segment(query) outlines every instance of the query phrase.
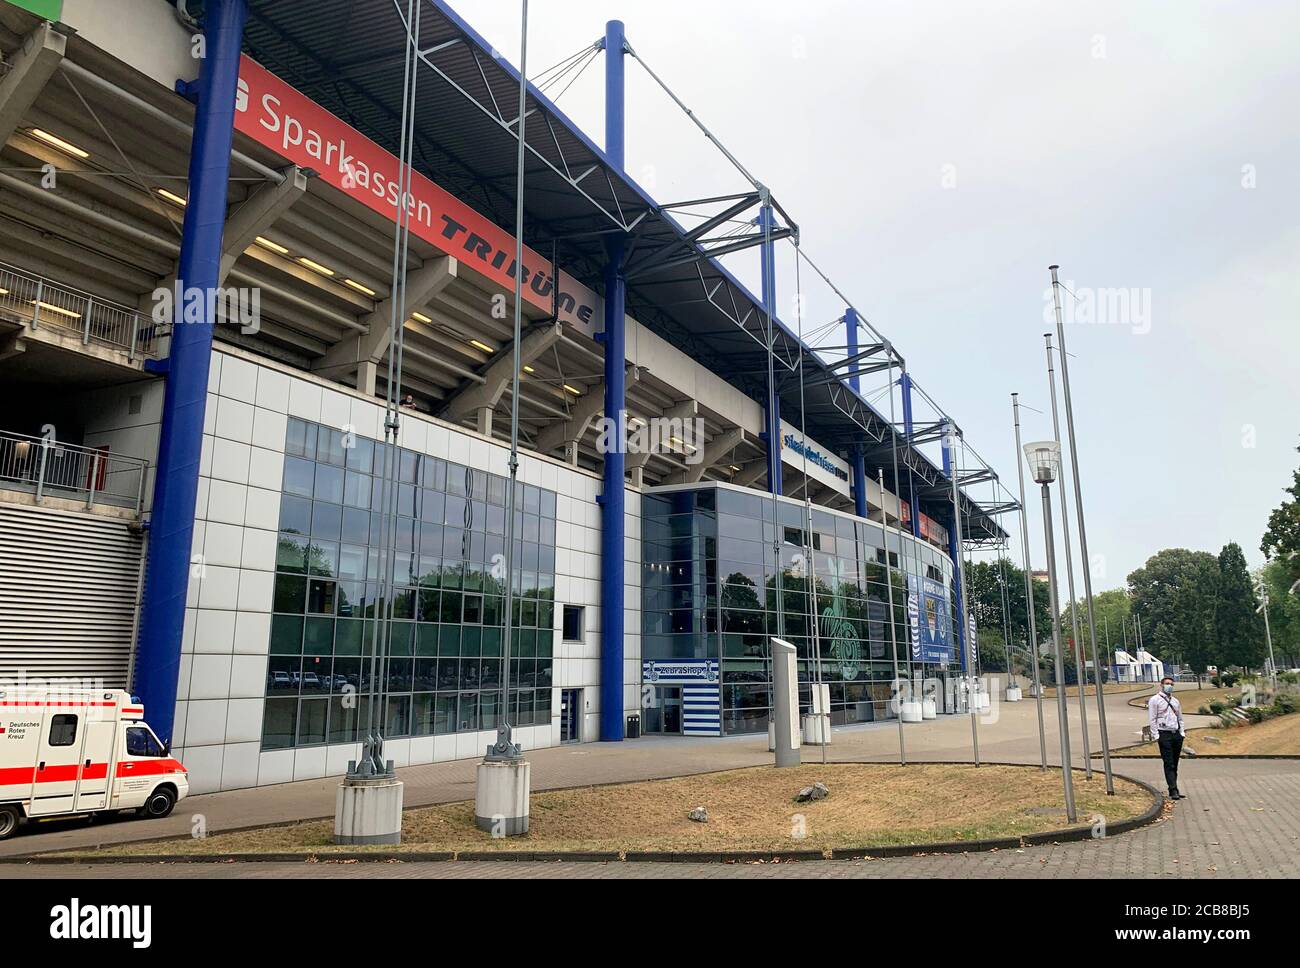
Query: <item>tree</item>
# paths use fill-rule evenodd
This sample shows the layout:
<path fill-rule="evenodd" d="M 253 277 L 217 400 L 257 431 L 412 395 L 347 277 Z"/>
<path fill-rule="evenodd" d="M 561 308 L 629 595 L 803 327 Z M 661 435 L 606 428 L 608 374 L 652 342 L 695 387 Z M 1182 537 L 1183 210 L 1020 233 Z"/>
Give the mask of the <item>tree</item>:
<path fill-rule="evenodd" d="M 1003 626 L 1003 603 L 1000 580 L 1004 572 L 1007 588 L 1007 602 L 1010 615 L 1010 637 L 1014 649 L 1021 649 L 1028 640 L 1028 615 L 1025 596 L 1024 571 L 1013 564 L 1009 558 L 991 562 L 976 562 L 966 570 L 968 605 L 975 617 L 978 629 L 996 629 L 1000 640 Z M 1040 642 L 1051 640 L 1051 619 L 1049 591 L 1045 583 L 1030 580 L 1034 595 L 1036 631 Z"/>
<path fill-rule="evenodd" d="M 1131 622 L 1131 602 L 1126 589 L 1111 589 L 1094 594 L 1093 611 L 1096 623 L 1096 633 L 1100 663 L 1104 666 L 1109 665 L 1110 657 L 1116 649 L 1122 648 Z M 1090 649 L 1090 642 L 1087 618 L 1087 602 L 1081 598 L 1078 602 L 1065 608 L 1061 618 L 1063 629 L 1072 629 L 1073 608 L 1077 608 L 1080 620 L 1081 635 Z M 1109 630 L 1109 647 L 1106 639 Z"/>
<path fill-rule="evenodd" d="M 1237 543 L 1231 542 L 1222 549 L 1218 559 L 1219 573 L 1214 618 L 1221 664 L 1248 668 L 1261 666 L 1264 653 L 1262 621 L 1256 613 L 1259 603 L 1247 569 L 1245 558 L 1241 548 Z"/>
<path fill-rule="evenodd" d="M 1275 658 L 1280 669 L 1300 666 L 1300 596 L 1290 593 L 1291 584 L 1289 571 L 1284 561 L 1276 559 L 1266 563 L 1256 575 L 1267 590 L 1269 601 L 1268 616 Z"/>
<path fill-rule="evenodd" d="M 1300 467 L 1293 474 L 1293 484 L 1285 490 L 1293 499 L 1285 501 L 1270 514 L 1268 526 L 1261 543 L 1261 548 L 1267 559 L 1283 561 L 1288 579 L 1288 587 L 1300 579 Z"/>
<path fill-rule="evenodd" d="M 1214 609 L 1217 597 L 1218 560 L 1209 553 L 1177 548 L 1161 550 L 1128 576 L 1132 612 L 1140 619 L 1145 644 L 1164 661 L 1180 661 L 1200 672 L 1205 664 L 1214 662 L 1212 656 L 1217 650 L 1214 633 Z"/>

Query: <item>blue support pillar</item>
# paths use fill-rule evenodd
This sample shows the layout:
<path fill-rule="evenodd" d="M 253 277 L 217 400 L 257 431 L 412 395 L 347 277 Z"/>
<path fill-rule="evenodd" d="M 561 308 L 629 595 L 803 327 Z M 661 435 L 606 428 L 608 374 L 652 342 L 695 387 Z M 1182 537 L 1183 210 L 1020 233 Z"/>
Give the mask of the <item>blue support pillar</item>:
<path fill-rule="evenodd" d="M 625 620 L 624 584 L 625 510 L 625 453 L 622 443 L 625 438 L 625 309 L 626 287 L 624 275 L 625 238 L 612 235 L 606 242 L 607 261 L 604 273 L 604 331 L 598 337 L 604 345 L 604 417 L 616 421 L 618 445 L 604 455 L 603 472 L 601 552 L 601 647 L 600 738 L 603 742 L 624 740 L 623 699 Z M 621 170 L 624 166 L 624 24 L 618 20 L 606 24 L 606 153 Z"/>
<path fill-rule="evenodd" d="M 172 740 L 186 602 L 214 321 L 210 302 L 204 307 L 202 323 L 183 323 L 179 304 L 170 344 L 161 426 L 146 575 L 132 688 L 144 704 L 148 720 L 164 743 Z M 246 0 L 208 0 L 204 16 L 206 57 L 201 61 L 189 169 L 189 184 L 178 270 L 179 289 L 211 293 L 218 287 L 242 37 L 247 14 Z"/>
<path fill-rule="evenodd" d="M 967 672 L 967 629 L 963 627 L 960 620 L 961 610 L 961 591 L 960 584 L 956 579 L 958 569 L 964 567 L 960 557 L 961 551 L 957 544 L 955 516 L 957 512 L 954 507 L 950 514 L 948 532 L 949 555 L 954 567 L 953 591 L 955 608 L 954 612 L 957 628 L 956 638 L 963 672 Z M 948 430 L 951 425 L 947 425 L 942 440 L 942 454 L 943 474 L 951 481 L 955 473 L 954 460 Z"/>
<path fill-rule="evenodd" d="M 859 317 L 855 309 L 849 307 L 845 313 L 846 353 L 849 358 L 856 356 L 859 351 L 858 337 L 859 323 Z M 849 378 L 849 383 L 856 393 L 861 391 L 859 375 L 854 375 Z M 851 373 L 860 368 L 860 364 L 855 361 L 848 366 Z"/>
<path fill-rule="evenodd" d="M 899 381 L 901 389 L 904 430 L 909 448 L 914 434 L 913 418 L 912 393 L 912 383 L 909 374 L 904 370 Z M 910 524 L 913 536 L 921 538 L 920 511 L 916 503 L 914 481 L 909 473 L 909 485 L 908 502 L 911 520 Z"/>
<path fill-rule="evenodd" d="M 852 451 L 852 489 L 855 506 L 855 514 L 859 517 L 866 518 L 868 513 L 868 504 L 866 494 L 866 481 L 865 458 L 861 446 L 855 446 Z M 855 309 L 849 307 L 845 313 L 846 350 L 848 357 L 856 356 L 859 351 L 858 337 L 859 317 Z M 860 376 L 854 375 L 849 378 L 850 385 L 855 392 L 861 392 Z M 849 365 L 850 373 L 858 368 L 858 363 L 854 362 Z"/>
<path fill-rule="evenodd" d="M 852 490 L 855 508 L 855 514 L 859 517 L 864 518 L 868 517 L 868 509 L 865 460 L 864 452 L 860 446 L 854 446 L 852 453 Z"/>
<path fill-rule="evenodd" d="M 767 473 L 769 490 L 779 496 L 782 492 L 781 431 L 780 400 L 773 390 L 769 397 L 769 405 L 764 407 L 765 425 L 764 437 L 767 447 Z M 761 267 L 761 293 L 765 314 L 772 320 L 774 331 L 776 318 L 775 242 L 766 242 L 760 245 Z M 771 205 L 762 205 L 757 222 L 760 232 L 776 228 L 776 220 Z"/>

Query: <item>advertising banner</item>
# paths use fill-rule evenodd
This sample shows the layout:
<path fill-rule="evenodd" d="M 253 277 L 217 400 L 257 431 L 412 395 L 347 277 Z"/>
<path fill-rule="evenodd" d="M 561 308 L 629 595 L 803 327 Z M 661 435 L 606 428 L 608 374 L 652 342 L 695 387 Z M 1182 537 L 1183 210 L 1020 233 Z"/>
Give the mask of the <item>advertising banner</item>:
<path fill-rule="evenodd" d="M 914 575 L 908 578 L 912 588 L 909 594 L 909 612 L 913 611 L 912 601 L 916 601 L 917 620 L 913 632 L 914 661 L 919 647 L 919 661 L 930 663 L 950 663 L 953 659 L 949 614 L 949 602 L 943 585 L 931 579 L 923 578 L 918 580 Z"/>
<path fill-rule="evenodd" d="M 844 496 L 851 496 L 850 481 L 851 477 L 849 465 L 827 448 L 810 439 L 806 439 L 797 428 L 782 420 L 781 425 L 781 458 L 784 465 L 803 471 L 806 462 L 807 471 L 810 478 L 835 489 Z"/>
<path fill-rule="evenodd" d="M 234 128 L 304 169 L 314 169 L 322 180 L 390 220 L 397 221 L 400 165 L 396 157 L 245 55 L 241 62 Z M 416 171 L 406 199 L 412 233 L 508 291 L 513 291 L 515 237 Z M 603 303 L 595 293 L 561 271 L 559 282 L 560 319 L 593 336 L 598 323 L 603 328 Z M 554 281 L 549 260 L 525 246 L 522 290 L 525 300 L 548 313 L 552 307 Z"/>

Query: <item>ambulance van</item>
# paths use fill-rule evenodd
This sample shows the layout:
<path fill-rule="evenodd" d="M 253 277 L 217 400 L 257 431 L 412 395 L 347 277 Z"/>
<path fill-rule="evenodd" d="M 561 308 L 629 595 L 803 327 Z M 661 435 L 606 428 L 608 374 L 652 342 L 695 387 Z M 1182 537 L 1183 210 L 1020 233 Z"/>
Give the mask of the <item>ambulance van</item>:
<path fill-rule="evenodd" d="M 188 773 L 143 720 L 144 710 L 139 702 L 122 690 L 60 691 L 0 690 L 0 840 L 10 836 L 24 822 L 63 816 L 134 810 L 146 818 L 164 818 L 189 791 Z"/>

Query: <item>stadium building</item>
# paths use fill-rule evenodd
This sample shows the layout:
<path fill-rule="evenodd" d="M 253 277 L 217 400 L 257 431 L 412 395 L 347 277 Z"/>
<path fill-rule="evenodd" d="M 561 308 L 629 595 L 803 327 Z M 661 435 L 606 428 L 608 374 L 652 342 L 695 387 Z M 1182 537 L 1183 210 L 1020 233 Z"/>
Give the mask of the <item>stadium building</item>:
<path fill-rule="evenodd" d="M 374 621 L 391 609 L 384 752 L 400 766 L 481 755 L 506 707 L 524 749 L 622 738 L 632 716 L 643 732 L 711 736 L 766 730 L 770 704 L 769 637 L 778 633 L 799 647 L 801 682 L 827 681 L 835 725 L 892 717 L 893 619 L 903 676 L 939 681 L 940 713 L 956 711 L 954 679 L 971 662 L 959 616 L 953 475 L 966 545 L 1001 542 L 995 507 L 968 490 L 995 477 L 954 440 L 955 423 L 916 387 L 901 355 L 844 307 L 845 349 L 824 359 L 778 314 L 773 245 L 795 238 L 795 225 L 762 189 L 695 203 L 695 219 L 652 198 L 623 171 L 621 76 L 630 53 L 616 22 L 593 48 L 605 57 L 608 125 L 601 148 L 534 86 L 528 102 L 524 266 L 514 266 L 518 73 L 442 0 L 421 0 L 404 303 L 391 292 L 400 186 L 405 5 L 383 0 L 0 0 L 0 678 L 90 678 L 140 695 L 152 724 L 190 769 L 193 793 L 341 774 L 357 753 Z M 503 702 L 504 542 L 510 430 L 514 275 L 525 282 L 511 689 Z M 404 319 L 392 600 L 382 597 L 380 531 L 390 317 Z M 764 278 L 756 296 L 721 260 L 746 246 L 761 251 Z M 601 436 L 618 413 L 630 436 L 656 445 L 608 449 Z M 867 377 L 888 387 L 889 411 L 861 391 Z M 740 219 L 756 230 L 720 236 Z"/>

